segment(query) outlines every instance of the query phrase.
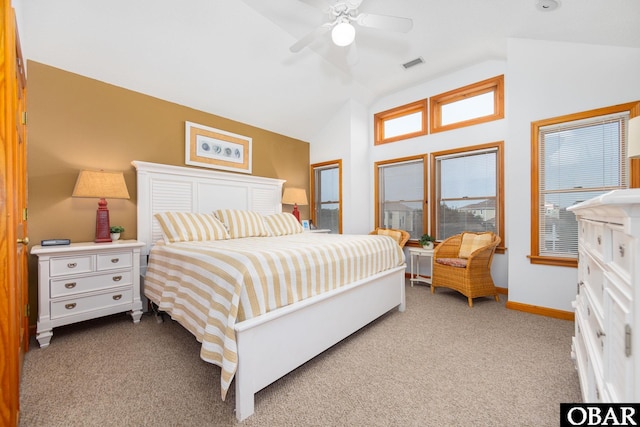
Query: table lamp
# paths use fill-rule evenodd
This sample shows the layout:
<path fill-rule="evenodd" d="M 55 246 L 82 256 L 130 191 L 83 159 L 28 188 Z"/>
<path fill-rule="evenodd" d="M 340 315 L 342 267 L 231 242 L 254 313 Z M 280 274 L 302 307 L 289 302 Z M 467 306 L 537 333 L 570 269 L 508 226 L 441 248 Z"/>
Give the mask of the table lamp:
<path fill-rule="evenodd" d="M 295 188 L 285 188 L 282 198 L 282 204 L 294 206 L 292 213 L 299 222 L 300 220 L 300 214 L 298 210 L 298 205 L 307 205 L 308 203 L 305 189 Z"/>
<path fill-rule="evenodd" d="M 111 172 L 86 170 L 82 170 L 79 174 L 73 192 L 72 197 L 92 198 L 99 198 L 98 207 L 96 215 L 96 232 L 95 243 L 111 242 L 110 231 L 109 213 L 107 206 L 106 198 L 129 199 L 129 195 L 122 172 Z"/>

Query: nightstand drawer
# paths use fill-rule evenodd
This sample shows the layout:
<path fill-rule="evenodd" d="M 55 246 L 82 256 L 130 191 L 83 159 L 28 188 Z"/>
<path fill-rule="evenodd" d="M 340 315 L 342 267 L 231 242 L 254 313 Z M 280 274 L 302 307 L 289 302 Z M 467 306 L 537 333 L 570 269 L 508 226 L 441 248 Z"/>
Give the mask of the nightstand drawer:
<path fill-rule="evenodd" d="M 94 271 L 94 257 L 90 255 L 84 256 L 64 257 L 56 258 L 52 258 L 50 262 L 50 276 L 60 276 L 64 275 L 86 273 Z"/>
<path fill-rule="evenodd" d="M 99 254 L 97 256 L 97 268 L 99 271 L 116 269 L 120 268 L 131 267 L 133 263 L 132 254 L 131 252 L 123 252 L 121 253 Z"/>
<path fill-rule="evenodd" d="M 132 291 L 130 287 L 106 293 L 90 296 L 51 302 L 51 319 L 55 319 L 68 316 L 71 316 L 115 306 L 126 304 L 131 304 L 132 300 Z"/>
<path fill-rule="evenodd" d="M 114 287 L 132 284 L 132 275 L 131 271 L 124 271 L 107 274 L 103 274 L 94 276 L 78 277 L 63 279 L 52 280 L 50 289 L 51 291 L 51 298 L 81 293 Z"/>

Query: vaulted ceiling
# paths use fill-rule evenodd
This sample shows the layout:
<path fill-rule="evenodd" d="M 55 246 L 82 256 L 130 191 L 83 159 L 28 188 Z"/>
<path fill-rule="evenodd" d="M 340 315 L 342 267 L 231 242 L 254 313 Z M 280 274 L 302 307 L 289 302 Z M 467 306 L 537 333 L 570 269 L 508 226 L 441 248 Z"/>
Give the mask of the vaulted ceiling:
<path fill-rule="evenodd" d="M 363 12 L 412 18 L 414 27 L 407 34 L 356 26 L 357 63 L 350 63 L 351 49 L 334 46 L 327 32 L 297 54 L 288 50 L 295 42 L 328 20 L 328 15 L 314 6 L 326 0 L 124 0 L 97 1 L 77 0 L 14 0 L 25 58 L 145 94 L 307 141 L 351 98 L 367 106 L 383 95 L 485 60 L 506 58 L 507 38 L 512 37 L 640 48 L 640 0 L 558 0 L 560 6 L 552 11 L 541 11 L 536 6 L 538 0 L 363 0 L 359 10 Z M 401 65 L 418 57 L 425 59 L 423 64 L 407 69 Z"/>

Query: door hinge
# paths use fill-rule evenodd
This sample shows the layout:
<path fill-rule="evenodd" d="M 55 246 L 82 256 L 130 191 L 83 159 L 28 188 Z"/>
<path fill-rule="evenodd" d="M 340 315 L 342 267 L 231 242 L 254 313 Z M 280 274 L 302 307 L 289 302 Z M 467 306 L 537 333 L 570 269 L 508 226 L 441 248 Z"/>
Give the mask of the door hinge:
<path fill-rule="evenodd" d="M 30 317 L 30 306 L 29 304 L 25 304 L 25 317 Z"/>
<path fill-rule="evenodd" d="M 632 338 L 631 333 L 631 327 L 628 323 L 625 326 L 625 353 L 626 357 L 630 357 L 632 352 L 631 343 Z"/>
<path fill-rule="evenodd" d="M 22 219 L 23 221 L 27 221 L 28 219 L 28 208 L 23 208 L 22 215 Z"/>
<path fill-rule="evenodd" d="M 25 111 L 23 112 L 22 113 L 22 120 L 21 124 L 23 125 L 27 125 L 27 112 Z"/>

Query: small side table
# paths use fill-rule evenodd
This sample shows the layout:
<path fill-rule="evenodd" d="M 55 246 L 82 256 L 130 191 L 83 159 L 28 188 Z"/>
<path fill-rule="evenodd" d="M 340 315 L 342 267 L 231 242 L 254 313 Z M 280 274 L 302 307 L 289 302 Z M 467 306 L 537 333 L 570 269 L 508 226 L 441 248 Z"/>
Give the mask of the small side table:
<path fill-rule="evenodd" d="M 430 285 L 432 282 L 430 277 L 420 276 L 420 257 L 429 257 L 431 264 L 431 273 L 433 270 L 433 261 L 434 249 L 426 249 L 414 247 L 409 247 L 410 261 L 411 271 L 411 275 L 410 282 L 412 287 L 415 282 L 422 282 Z M 413 269 L 415 264 L 415 270 Z"/>

